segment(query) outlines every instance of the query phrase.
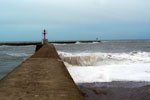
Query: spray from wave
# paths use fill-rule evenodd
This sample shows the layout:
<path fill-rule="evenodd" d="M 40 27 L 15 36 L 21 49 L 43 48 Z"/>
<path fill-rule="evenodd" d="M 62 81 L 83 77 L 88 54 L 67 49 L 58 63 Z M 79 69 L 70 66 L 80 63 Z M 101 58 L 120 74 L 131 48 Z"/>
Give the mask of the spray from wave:
<path fill-rule="evenodd" d="M 76 83 L 85 83 L 100 82 L 104 82 L 121 81 L 150 81 L 150 53 L 148 52 L 132 51 L 134 52 L 126 53 L 73 53 L 59 52 L 59 54 L 62 59 L 67 67 L 68 70 Z"/>
<path fill-rule="evenodd" d="M 150 53 L 148 52 L 132 51 L 134 52 L 126 53 L 76 53 L 72 54 L 74 53 L 59 52 L 59 54 L 63 61 L 68 63 L 72 65 L 79 66 L 95 66 L 106 65 L 119 64 L 123 64 L 140 63 L 150 63 Z"/>
<path fill-rule="evenodd" d="M 87 54 L 81 54 L 83 55 L 77 54 L 73 54 L 69 53 L 59 52 L 59 54 L 63 61 L 68 63 L 72 65 L 87 66 L 88 66 L 95 62 L 98 58 L 99 57 L 94 54 L 93 55 Z"/>

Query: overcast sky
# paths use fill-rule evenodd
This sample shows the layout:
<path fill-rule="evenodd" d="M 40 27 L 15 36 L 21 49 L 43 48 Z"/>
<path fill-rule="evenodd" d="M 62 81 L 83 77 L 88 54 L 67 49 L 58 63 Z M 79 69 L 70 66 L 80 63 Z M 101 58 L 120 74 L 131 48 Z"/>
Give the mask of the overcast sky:
<path fill-rule="evenodd" d="M 48 31 L 47 38 L 50 40 L 92 40 L 98 38 L 103 40 L 110 39 L 150 39 L 150 0 L 0 0 L 0 41 L 40 41 L 42 38 L 42 31 L 44 28 Z"/>

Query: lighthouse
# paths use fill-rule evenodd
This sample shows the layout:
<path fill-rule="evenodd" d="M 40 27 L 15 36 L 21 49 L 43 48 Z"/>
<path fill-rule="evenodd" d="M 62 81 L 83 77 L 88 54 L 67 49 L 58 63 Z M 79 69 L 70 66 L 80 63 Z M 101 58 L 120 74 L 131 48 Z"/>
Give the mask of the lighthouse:
<path fill-rule="evenodd" d="M 47 35 L 45 28 L 43 33 L 44 37 L 44 41 L 46 38 L 46 33 Z"/>
<path fill-rule="evenodd" d="M 43 37 L 42 44 L 44 45 L 48 45 L 48 39 L 46 39 L 46 33 L 47 35 L 46 29 L 44 29 L 43 33 L 44 39 Z"/>

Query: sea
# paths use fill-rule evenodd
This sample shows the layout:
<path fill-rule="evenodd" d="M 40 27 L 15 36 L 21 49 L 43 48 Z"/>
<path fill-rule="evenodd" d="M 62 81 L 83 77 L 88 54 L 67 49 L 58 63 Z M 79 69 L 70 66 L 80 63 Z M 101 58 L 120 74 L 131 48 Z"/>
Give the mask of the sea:
<path fill-rule="evenodd" d="M 54 44 L 58 52 L 58 53 L 64 62 L 75 83 L 85 83 L 102 82 L 123 81 L 143 81 L 150 82 L 150 40 L 103 40 L 99 43 L 100 42 L 86 43 L 82 43 L 78 42 L 74 44 Z M 35 45 L 25 46 L 9 46 L 3 45 L 1 46 L 0 47 L 0 80 L 4 77 L 17 66 L 20 64 L 25 60 L 35 53 Z"/>

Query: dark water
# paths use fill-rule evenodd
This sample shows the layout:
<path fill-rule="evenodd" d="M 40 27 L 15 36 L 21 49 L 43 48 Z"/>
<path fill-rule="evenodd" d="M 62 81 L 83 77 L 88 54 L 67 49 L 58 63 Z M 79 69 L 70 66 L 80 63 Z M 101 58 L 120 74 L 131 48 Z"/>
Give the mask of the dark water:
<path fill-rule="evenodd" d="M 111 40 L 109 41 L 103 41 L 100 43 L 90 43 L 92 44 L 88 43 L 90 44 L 79 43 L 75 44 L 63 45 L 56 45 L 56 47 L 58 51 L 71 52 L 71 53 L 74 52 L 98 52 L 113 53 L 131 52 L 134 51 L 149 52 L 150 52 L 150 40 Z"/>
<path fill-rule="evenodd" d="M 21 62 L 28 58 L 28 57 L 34 53 L 35 47 L 36 46 L 0 46 L 0 78 L 4 77 L 7 73 L 14 69 L 14 68 L 20 64 L 21 64 Z"/>

